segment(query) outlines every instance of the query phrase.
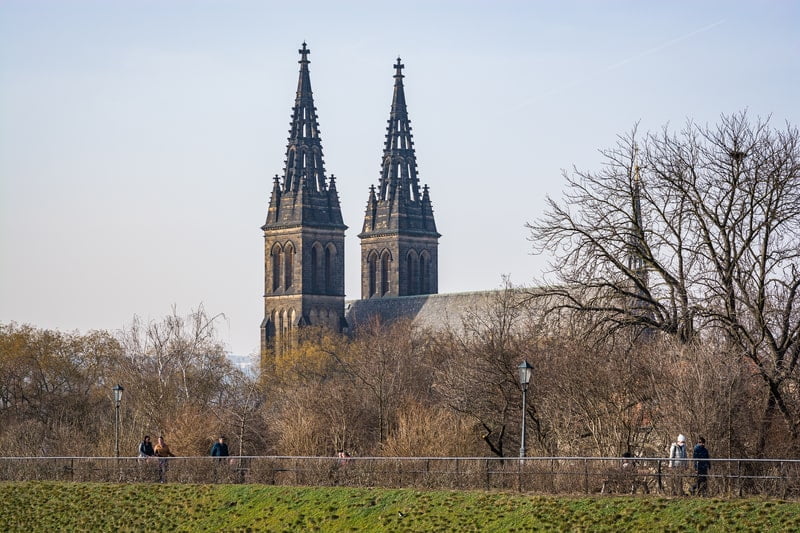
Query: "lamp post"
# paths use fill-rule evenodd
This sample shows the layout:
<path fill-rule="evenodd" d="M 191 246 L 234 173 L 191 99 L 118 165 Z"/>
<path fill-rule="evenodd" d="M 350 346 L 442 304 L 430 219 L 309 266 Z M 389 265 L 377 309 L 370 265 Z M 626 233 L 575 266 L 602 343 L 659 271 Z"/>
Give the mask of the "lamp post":
<path fill-rule="evenodd" d="M 119 430 L 120 420 L 119 413 L 120 405 L 124 389 L 121 385 L 117 384 L 112 390 L 114 395 L 115 407 L 115 457 L 119 458 L 120 453 L 119 448 Z"/>
<path fill-rule="evenodd" d="M 519 379 L 522 392 L 522 414 L 521 435 L 520 458 L 526 457 L 526 446 L 525 442 L 526 434 L 526 394 L 531 377 L 532 376 L 533 366 L 525 360 L 518 365 Z"/>

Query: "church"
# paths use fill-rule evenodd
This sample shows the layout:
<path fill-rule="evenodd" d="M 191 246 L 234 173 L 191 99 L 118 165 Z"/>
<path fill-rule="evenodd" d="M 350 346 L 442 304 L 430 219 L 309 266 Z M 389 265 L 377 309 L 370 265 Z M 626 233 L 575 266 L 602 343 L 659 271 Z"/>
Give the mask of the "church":
<path fill-rule="evenodd" d="M 394 86 L 378 185 L 369 186 L 362 229 L 359 235 L 361 251 L 361 299 L 346 304 L 344 289 L 344 247 L 346 226 L 343 220 L 334 175 L 326 176 L 318 121 L 311 87 L 307 44 L 300 49 L 300 68 L 283 175 L 274 177 L 266 221 L 262 228 L 264 236 L 264 317 L 260 327 L 261 355 L 280 353 L 290 345 L 293 329 L 307 325 L 327 326 L 338 332 L 347 332 L 377 315 L 386 320 L 402 317 L 420 318 L 426 322 L 446 319 L 448 307 L 460 308 L 487 297 L 484 293 L 438 295 L 438 239 L 429 186 L 419 183 L 414 145 L 403 85 L 403 65 L 399 57 L 394 65 Z"/>

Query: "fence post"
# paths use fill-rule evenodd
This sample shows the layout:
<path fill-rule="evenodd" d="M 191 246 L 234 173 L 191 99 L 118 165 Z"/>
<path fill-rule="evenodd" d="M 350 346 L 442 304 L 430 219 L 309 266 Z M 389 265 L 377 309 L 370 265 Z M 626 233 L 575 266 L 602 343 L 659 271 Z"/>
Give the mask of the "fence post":
<path fill-rule="evenodd" d="M 781 498 L 785 499 L 788 491 L 788 482 L 786 472 L 783 461 L 780 461 L 778 467 L 780 475 L 782 488 L 781 491 Z"/>
<path fill-rule="evenodd" d="M 584 458 L 583 460 L 584 464 L 584 489 L 586 494 L 590 493 L 589 492 L 589 482 L 588 463 L 588 459 Z"/>
<path fill-rule="evenodd" d="M 490 488 L 490 482 L 489 459 L 485 459 L 485 469 L 486 487 L 487 492 Z"/>
<path fill-rule="evenodd" d="M 742 497 L 743 493 L 742 480 L 741 465 L 741 461 L 737 461 L 737 469 L 738 491 L 738 497 Z"/>
<path fill-rule="evenodd" d="M 657 486 L 659 493 L 663 493 L 662 470 L 662 463 L 660 459 L 658 459 L 657 462 Z"/>

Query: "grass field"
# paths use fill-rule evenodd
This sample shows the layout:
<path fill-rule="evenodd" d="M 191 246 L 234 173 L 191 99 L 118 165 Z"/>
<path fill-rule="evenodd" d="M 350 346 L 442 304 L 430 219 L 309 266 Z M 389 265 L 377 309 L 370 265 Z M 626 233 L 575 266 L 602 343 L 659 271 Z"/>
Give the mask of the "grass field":
<path fill-rule="evenodd" d="M 0 483 L 0 531 L 287 531 L 425 531 L 496 531 L 500 532 L 547 531 L 800 531 L 800 502 L 756 499 L 719 499 L 643 497 L 557 497 L 503 493 L 236 485 L 123 484 L 27 482 L 23 483 Z"/>

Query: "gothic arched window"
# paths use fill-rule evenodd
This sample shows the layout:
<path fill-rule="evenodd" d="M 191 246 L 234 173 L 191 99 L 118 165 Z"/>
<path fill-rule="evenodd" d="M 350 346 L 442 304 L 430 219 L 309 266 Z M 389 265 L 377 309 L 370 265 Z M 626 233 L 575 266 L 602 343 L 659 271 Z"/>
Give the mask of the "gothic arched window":
<path fill-rule="evenodd" d="M 419 268 L 418 259 L 415 251 L 413 250 L 408 252 L 406 259 L 407 294 L 411 295 L 418 294 L 420 290 L 419 279 Z"/>
<path fill-rule="evenodd" d="M 377 255 L 373 250 L 368 256 L 367 260 L 368 266 L 368 296 L 371 297 L 376 294 L 377 286 Z"/>
<path fill-rule="evenodd" d="M 389 292 L 389 275 L 390 255 L 388 251 L 384 251 L 381 257 L 380 282 L 380 291 L 381 297 Z"/>
<path fill-rule="evenodd" d="M 280 288 L 281 260 L 281 249 L 280 245 L 276 243 L 272 248 L 270 254 L 272 281 L 272 291 L 275 292 Z"/>
<path fill-rule="evenodd" d="M 319 252 L 321 247 L 319 243 L 315 243 L 311 248 L 311 286 L 312 292 L 317 293 L 319 292 L 319 281 L 320 267 L 319 263 L 320 259 L 320 254 Z"/>
<path fill-rule="evenodd" d="M 287 243 L 284 252 L 284 287 L 288 290 L 292 286 L 293 280 L 294 247 L 291 243 Z"/>
<path fill-rule="evenodd" d="M 419 260 L 419 285 L 421 294 L 428 294 L 431 292 L 430 267 L 430 258 L 427 251 L 423 251 L 420 255 Z"/>
<path fill-rule="evenodd" d="M 336 247 L 331 243 L 325 248 L 324 263 L 324 276 L 325 290 L 326 294 L 330 294 L 334 293 L 333 266 L 334 257 L 336 254 Z"/>

